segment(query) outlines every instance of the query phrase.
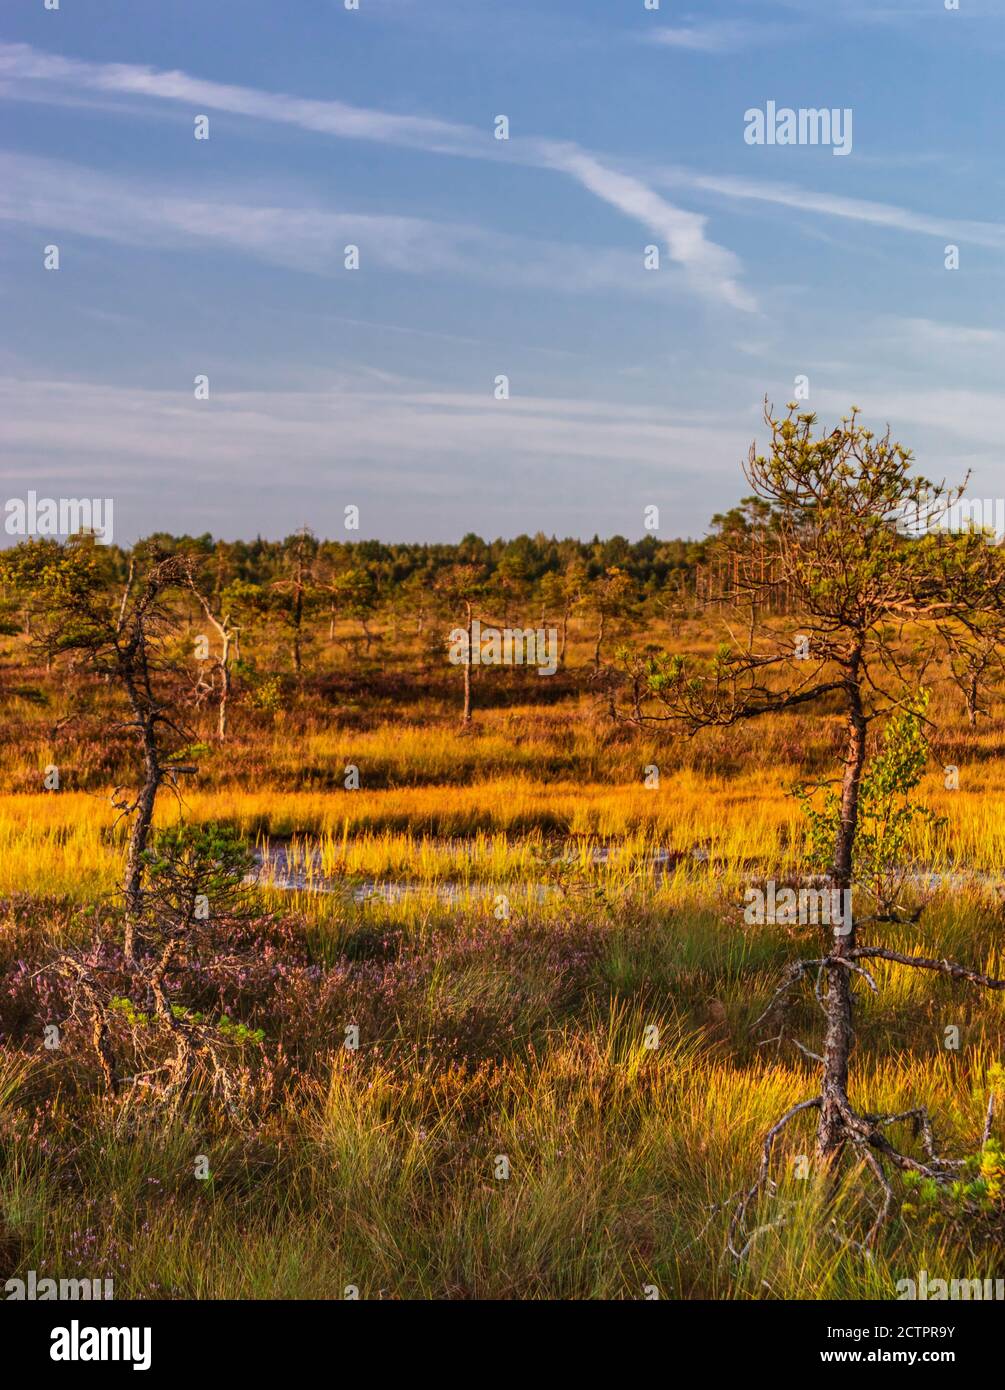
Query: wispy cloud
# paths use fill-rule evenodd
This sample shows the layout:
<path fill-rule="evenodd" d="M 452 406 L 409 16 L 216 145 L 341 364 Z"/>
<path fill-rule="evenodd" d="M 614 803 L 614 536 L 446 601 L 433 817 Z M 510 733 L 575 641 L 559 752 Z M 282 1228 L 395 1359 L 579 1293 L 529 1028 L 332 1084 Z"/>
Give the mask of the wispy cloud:
<path fill-rule="evenodd" d="M 686 282 L 694 291 L 737 308 L 753 309 L 753 296 L 738 286 L 739 264 L 734 255 L 705 236 L 705 217 L 672 206 L 635 178 L 619 173 L 609 162 L 577 147 L 532 137 L 499 142 L 486 131 L 424 116 L 400 115 L 330 100 L 313 100 L 196 78 L 179 71 L 162 71 L 134 64 L 98 64 L 40 52 L 25 44 L 0 44 L 0 83 L 7 97 L 40 83 L 59 89 L 67 87 L 131 99 L 139 97 L 184 105 L 196 112 L 224 111 L 237 116 L 281 123 L 338 138 L 376 141 L 446 155 L 503 160 L 562 171 L 599 198 L 666 238 L 669 256 L 686 271 Z"/>
<path fill-rule="evenodd" d="M 74 234 L 152 250 L 183 250 L 206 246 L 231 249 L 264 262 L 310 274 L 344 274 L 344 248 L 351 243 L 359 248 L 361 269 L 377 266 L 404 274 L 440 274 L 569 292 L 617 290 L 621 293 L 650 294 L 671 289 L 670 283 L 642 272 L 640 256 L 630 252 L 524 238 L 470 225 L 383 214 L 377 215 L 307 206 L 249 204 L 231 199 L 196 197 L 132 178 L 111 176 L 80 166 L 0 151 L 0 220 L 37 226 L 48 239 Z"/>
<path fill-rule="evenodd" d="M 651 175 L 653 182 L 671 187 L 683 186 L 715 193 L 730 199 L 758 201 L 807 212 L 903 231 L 939 237 L 947 236 L 997 249 L 1005 248 L 1005 225 L 993 222 L 960 219 L 944 215 L 931 215 L 882 202 L 808 190 L 797 186 L 738 177 L 704 175 L 684 170 L 673 170 Z"/>
<path fill-rule="evenodd" d="M 491 152 L 490 135 L 476 129 L 427 117 L 395 114 L 330 100 L 314 100 L 200 79 L 177 70 L 168 71 L 130 63 L 101 64 L 45 53 L 25 44 L 0 44 L 0 80 L 6 81 L 8 94 L 16 94 L 18 84 L 45 83 L 82 89 L 113 96 L 142 97 L 183 104 L 198 112 L 217 110 L 241 116 L 296 126 L 303 129 L 337 137 L 379 141 L 456 154 L 476 154 L 483 143 Z"/>
<path fill-rule="evenodd" d="M 1005 435 L 1005 402 L 999 392 L 948 387 L 939 389 L 856 390 L 855 400 L 870 422 L 891 421 L 895 433 L 910 443 L 921 430 L 931 430 L 951 444 L 943 465 L 951 481 L 959 481 L 959 443 L 982 450 L 998 461 L 998 484 L 1000 488 L 1000 441 Z M 823 390 L 814 398 L 814 406 L 834 415 L 847 411 L 847 396 L 838 391 Z M 935 470 L 925 460 L 935 452 L 930 449 L 919 460 L 920 470 L 930 476 Z"/>
<path fill-rule="evenodd" d="M 680 25 L 659 27 L 647 35 L 648 40 L 657 45 L 694 52 L 715 54 L 734 52 L 761 43 L 772 42 L 787 32 L 782 26 L 768 21 L 759 23 L 734 20 L 712 20 L 706 21 L 686 22 Z"/>
<path fill-rule="evenodd" d="M 550 163 L 570 174 L 591 192 L 648 227 L 665 241 L 669 254 L 697 284 L 714 287 L 717 296 L 737 308 L 748 310 L 756 309 L 756 300 L 737 283 L 741 265 L 732 253 L 712 242 L 704 235 L 707 218 L 671 205 L 640 180 L 612 169 L 575 146 L 552 146 Z"/>
<path fill-rule="evenodd" d="M 929 359 L 933 350 L 944 350 L 985 353 L 992 348 L 1000 350 L 1005 344 L 1005 330 L 938 322 L 926 317 L 894 317 L 886 322 L 890 337 L 900 343 L 926 355 Z M 995 359 L 996 370 L 999 359 Z"/>
<path fill-rule="evenodd" d="M 566 534 L 636 525 L 643 505 L 655 498 L 688 507 L 696 532 L 732 493 L 736 460 L 749 444 L 747 423 L 607 400 L 516 396 L 503 404 L 494 400 L 488 382 L 484 393 L 439 391 L 417 382 L 379 382 L 358 371 L 335 374 L 305 390 L 229 391 L 216 387 L 209 402 L 195 403 L 190 391 L 143 390 L 96 382 L 0 377 L 0 478 L 16 488 L 53 486 L 61 476 L 116 499 L 117 529 L 125 540 L 157 498 L 159 524 L 181 530 L 197 525 L 227 536 L 261 528 L 263 498 L 268 498 L 268 534 L 284 534 L 309 516 L 321 534 L 337 534 L 344 504 L 361 505 L 364 531 L 377 523 L 383 535 L 442 534 L 461 470 L 475 485 L 463 528 L 510 535 L 541 528 Z M 198 482 L 179 483 L 179 459 L 199 459 Z M 626 495 L 626 477 L 634 479 L 632 496 Z M 544 468 L 553 487 L 541 489 Z"/>

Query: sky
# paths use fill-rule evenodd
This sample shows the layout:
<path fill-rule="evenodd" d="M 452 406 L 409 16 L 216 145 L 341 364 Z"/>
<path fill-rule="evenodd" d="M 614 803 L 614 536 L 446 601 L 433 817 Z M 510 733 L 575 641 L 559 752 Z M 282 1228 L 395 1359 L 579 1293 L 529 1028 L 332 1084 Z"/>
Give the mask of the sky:
<path fill-rule="evenodd" d="M 437 540 L 534 534 L 641 537 L 656 506 L 659 537 L 696 536 L 747 491 L 740 466 L 753 440 L 764 441 L 763 400 L 816 410 L 827 430 L 853 406 L 915 451 L 920 472 L 990 498 L 1005 493 L 1005 168 L 1002 161 L 1005 0 L 740 0 L 212 0 L 57 0 L 21 0 L 0 18 L 0 498 L 113 498 L 117 543 L 155 531 L 278 539 L 304 524 L 332 539 Z M 839 111 L 830 143 L 753 143 L 754 117 L 788 110 Z M 359 508 L 359 530 L 344 531 L 346 507 Z"/>

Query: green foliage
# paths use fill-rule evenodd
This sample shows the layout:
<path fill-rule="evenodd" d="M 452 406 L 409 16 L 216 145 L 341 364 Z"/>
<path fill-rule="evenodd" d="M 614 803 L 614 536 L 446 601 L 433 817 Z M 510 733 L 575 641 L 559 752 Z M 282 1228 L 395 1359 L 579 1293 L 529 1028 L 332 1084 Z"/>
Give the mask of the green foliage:
<path fill-rule="evenodd" d="M 122 996 L 114 996 L 110 999 L 108 1007 L 111 1011 L 123 1017 L 131 1027 L 148 1027 L 152 1021 L 152 1015 L 146 1012 L 138 1010 L 129 998 Z"/>
<path fill-rule="evenodd" d="M 100 555 L 94 546 L 62 546 L 51 540 L 32 540 L 17 546 L 0 557 L 0 581 L 25 597 L 28 607 L 45 622 L 46 644 L 51 652 L 74 650 L 96 650 L 106 642 L 114 620 L 115 603 L 108 557 Z"/>
<path fill-rule="evenodd" d="M 932 810 L 911 799 L 922 779 L 930 750 L 924 724 L 930 695 L 923 689 L 915 699 L 889 719 L 885 727 L 880 751 L 870 760 L 862 777 L 854 852 L 854 879 L 871 887 L 878 897 L 885 899 L 890 880 L 903 868 L 912 836 L 922 824 L 934 829 L 942 823 Z M 841 814 L 840 796 L 832 787 L 825 790 L 819 806 L 813 803 L 819 788 L 800 784 L 791 791 L 800 804 L 808 824 L 808 850 L 811 863 L 823 873 L 831 868 Z"/>
<path fill-rule="evenodd" d="M 242 1046 L 248 1044 L 261 1045 L 265 1039 L 264 1029 L 253 1029 L 242 1023 L 233 1021 L 225 1014 L 215 1021 L 210 1020 L 204 1013 L 187 1009 L 180 1005 L 174 1003 L 172 1010 L 173 1017 L 186 1022 L 214 1027 L 223 1038 Z"/>
<path fill-rule="evenodd" d="M 169 921 L 190 923 L 197 918 L 196 901 L 201 894 L 207 898 L 214 915 L 235 909 L 240 899 L 244 881 L 254 865 L 254 857 L 241 837 L 232 827 L 210 823 L 196 826 L 178 825 L 158 832 L 152 847 L 144 853 L 148 902 L 154 915 L 166 915 Z"/>
<path fill-rule="evenodd" d="M 169 766 L 174 763 L 185 762 L 210 755 L 211 750 L 209 745 L 203 742 L 195 742 L 172 753 L 169 758 L 165 760 L 165 765 Z"/>
<path fill-rule="evenodd" d="M 944 1216 L 964 1218 L 979 1214 L 985 1215 L 1000 1214 L 1005 1193 L 1005 1150 L 999 1140 L 991 1137 L 977 1155 L 968 1156 L 961 1169 L 962 1176 L 951 1183 L 940 1183 L 912 1172 L 904 1173 L 903 1180 L 906 1196 L 901 1208 L 902 1214 L 907 1217 L 924 1215 L 933 1220 Z"/>
<path fill-rule="evenodd" d="M 283 678 L 277 675 L 268 677 L 260 682 L 249 694 L 249 701 L 253 707 L 274 716 L 282 710 L 286 703 Z"/>
<path fill-rule="evenodd" d="M 269 597 L 261 584 L 248 582 L 240 579 L 234 579 L 222 589 L 221 604 L 223 609 L 231 614 L 235 621 L 242 622 L 266 612 L 269 606 Z"/>
<path fill-rule="evenodd" d="M 261 1045 L 265 1039 L 264 1029 L 253 1029 L 242 1023 L 234 1021 L 225 1014 L 215 1021 L 202 1012 L 194 1011 L 174 1003 L 170 1008 L 174 1017 L 181 1021 L 213 1028 L 225 1039 L 240 1046 L 252 1044 Z M 148 1028 L 155 1022 L 153 1014 L 137 1009 L 129 998 L 115 995 L 109 1002 L 109 1009 L 135 1028 Z"/>

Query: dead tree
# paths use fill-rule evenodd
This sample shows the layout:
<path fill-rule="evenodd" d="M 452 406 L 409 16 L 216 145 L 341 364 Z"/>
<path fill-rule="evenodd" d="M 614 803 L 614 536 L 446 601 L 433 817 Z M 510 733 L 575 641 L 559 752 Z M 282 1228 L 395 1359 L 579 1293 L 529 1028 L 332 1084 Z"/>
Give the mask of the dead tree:
<path fill-rule="evenodd" d="M 171 598 L 190 584 L 196 562 L 189 556 L 132 557 L 126 582 L 118 599 L 107 584 L 92 550 L 68 549 L 36 576 L 47 606 L 44 624 L 37 637 L 53 655 L 67 652 L 81 655 L 92 670 L 117 687 L 125 698 L 129 717 L 113 727 L 134 737 L 139 747 L 143 777 L 136 793 L 123 797 L 117 787 L 112 803 L 130 823 L 124 877 L 126 960 L 135 962 L 137 927 L 142 913 L 144 860 L 159 789 L 167 782 L 176 788 L 178 775 L 189 770 L 178 763 L 176 754 L 191 740 L 175 713 L 171 689 L 172 667 L 164 646 L 178 624 Z"/>
<path fill-rule="evenodd" d="M 190 585 L 207 619 L 219 637 L 221 650 L 214 666 L 220 677 L 220 691 L 218 701 L 217 738 L 222 742 L 227 738 L 227 726 L 228 704 L 232 688 L 231 647 L 240 634 L 240 627 L 233 623 L 229 608 L 223 605 L 217 613 L 210 600 L 197 586 L 193 576 L 190 580 Z"/>
<path fill-rule="evenodd" d="M 462 610 L 464 615 L 464 639 L 459 645 L 463 675 L 463 692 L 462 725 L 465 729 L 470 728 L 472 713 L 472 675 L 475 610 L 476 601 L 484 591 L 484 571 L 482 567 L 472 564 L 459 564 L 451 567 L 437 582 L 435 587 L 445 598 L 453 611 Z"/>

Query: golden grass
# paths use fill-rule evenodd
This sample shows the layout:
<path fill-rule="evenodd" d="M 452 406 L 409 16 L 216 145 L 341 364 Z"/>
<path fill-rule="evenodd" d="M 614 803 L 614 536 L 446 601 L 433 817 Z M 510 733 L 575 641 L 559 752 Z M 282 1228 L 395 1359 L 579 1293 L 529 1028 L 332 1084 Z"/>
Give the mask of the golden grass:
<path fill-rule="evenodd" d="M 305 853 L 308 836 L 320 849 L 322 873 L 439 881 L 541 879 L 560 842 L 579 867 L 609 877 L 646 877 L 646 863 L 657 850 L 708 857 L 710 881 L 747 872 L 793 872 L 803 868 L 803 820 L 797 804 L 786 793 L 798 777 L 795 768 L 779 768 L 767 779 L 757 769 L 734 777 L 710 777 L 688 768 L 663 777 L 659 789 L 646 789 L 641 782 L 612 785 L 502 778 L 465 786 L 423 786 L 381 790 L 300 791 L 191 788 L 185 792 L 183 815 L 196 822 L 223 821 L 252 838 L 294 838 L 291 854 Z M 113 889 L 121 869 L 122 835 L 108 794 L 67 791 L 0 796 L 0 895 L 26 893 L 87 898 Z M 947 821 L 944 829 L 919 831 L 911 850 L 914 863 L 947 872 L 974 870 L 996 875 L 1005 861 L 1005 786 L 985 763 L 981 781 L 949 792 L 936 774 L 928 776 L 918 795 Z M 165 825 L 178 818 L 179 805 L 162 795 L 157 822 Z M 606 867 L 594 863 L 597 850 L 611 849 Z M 701 858 L 688 864 L 700 873 Z"/>
<path fill-rule="evenodd" d="M 57 1200 L 60 1181 L 52 1163 L 32 1152 L 4 1170 L 0 1193 L 9 1231 L 23 1245 L 25 1266 L 72 1276 L 82 1235 L 89 1234 L 91 1268 L 116 1272 L 116 1297 L 341 1298 L 350 1284 L 365 1298 L 642 1298 L 648 1284 L 666 1298 L 894 1298 L 896 1281 L 920 1270 L 978 1278 L 994 1273 L 997 1257 L 921 1219 L 890 1223 L 873 1258 L 834 1234 L 863 1216 L 867 1176 L 852 1170 L 835 1202 L 823 1174 L 794 1179 L 794 1158 L 813 1150 L 810 1124 L 791 1127 L 777 1153 L 778 1196 L 762 1206 L 763 1231 L 740 1270 L 721 1258 L 730 1194 L 747 1184 L 759 1138 L 775 1117 L 813 1088 L 805 1065 L 770 1063 L 739 1069 L 664 1020 L 664 1041 L 655 1052 L 642 1043 L 649 1014 L 621 1005 L 583 1027 L 555 1035 L 547 1053 L 466 1072 L 436 1073 L 374 1065 L 342 1053 L 331 1066 L 326 1083 L 290 1097 L 270 1133 L 255 1139 L 209 1132 L 196 1113 L 123 1134 L 111 1110 L 97 1103 L 78 1138 L 74 1164 L 81 1195 L 72 1203 Z M 973 1053 L 960 1061 L 876 1065 L 861 1082 L 862 1100 L 893 1110 L 907 1108 L 921 1090 L 936 1103 L 944 1129 L 972 1140 L 982 1118 L 971 1082 L 986 1060 Z M 192 1154 L 209 1157 L 210 1182 L 191 1179 Z"/>
<path fill-rule="evenodd" d="M 870 1261 L 833 1231 L 862 1221 L 868 1177 L 851 1169 L 835 1204 L 821 1176 L 795 1182 L 791 1160 L 812 1150 L 812 1118 L 789 1129 L 778 1151 L 779 1198 L 789 1217 L 760 1236 L 740 1271 L 722 1260 L 728 1197 L 750 1183 L 763 1133 L 791 1103 L 814 1093 L 814 1069 L 787 1044 L 750 1036 L 784 966 L 806 944 L 772 928 L 744 930 L 740 908 L 745 884 L 804 871 L 803 817 L 787 790 L 802 776 L 835 775 L 840 721 L 786 716 L 688 741 L 626 736 L 594 721 L 583 698 L 477 710 L 474 730 L 461 737 L 453 706 L 371 710 L 361 699 L 335 710 L 300 704 L 270 724 L 235 706 L 233 742 L 205 753 L 183 803 L 186 819 L 228 822 L 305 873 L 307 891 L 279 891 L 267 870 L 261 877 L 267 905 L 305 925 L 311 959 L 353 973 L 346 947 L 371 928 L 438 955 L 428 974 L 403 972 L 385 1030 L 354 1056 L 333 1046 L 304 1065 L 254 1134 L 197 1105 L 170 1120 L 63 1086 L 49 1120 L 60 1142 L 41 1147 L 29 1132 L 23 1096 L 46 1094 L 58 1063 L 33 1052 L 0 1054 L 0 1117 L 12 1134 L 0 1168 L 0 1229 L 23 1267 L 76 1276 L 85 1235 L 93 1273 L 114 1272 L 117 1297 L 339 1297 L 350 1283 L 365 1297 L 637 1297 L 652 1283 L 667 1297 L 885 1297 L 920 1268 L 961 1278 L 994 1273 L 998 1239 L 899 1214 Z M 947 1150 L 973 1153 L 982 1128 L 988 1070 L 1005 1046 L 1005 995 L 971 996 L 959 985 L 878 963 L 878 996 L 858 987 L 853 1097 L 862 1110 L 930 1106 Z M 117 774 L 92 743 L 51 745 L 48 730 L 70 697 L 55 684 L 49 708 L 16 699 L 0 798 L 0 897 L 92 901 L 119 888 L 124 838 L 108 796 Z M 914 862 L 948 872 L 984 871 L 991 882 L 947 885 L 917 928 L 889 932 L 892 944 L 1003 971 L 995 881 L 1005 862 L 1005 755 L 1000 721 L 963 729 L 952 693 L 940 687 L 931 710 L 944 729 L 919 797 L 947 819 L 945 829 L 920 832 L 910 848 Z M 449 1043 L 472 1018 L 483 1021 L 482 1058 L 418 1055 L 436 1020 Z M 589 963 L 588 981 L 570 992 L 540 941 L 565 930 Z M 353 905 L 349 889 L 373 882 L 408 885 L 406 898 Z M 796 1034 L 812 1045 L 819 1018 L 810 995 L 795 1004 Z M 34 792 L 50 759 L 64 768 L 64 791 Z M 210 1155 L 212 1182 L 192 1179 L 192 1154 Z M 681 855 L 668 873 L 653 868 L 656 849 Z M 948 792 L 940 768 L 959 765 L 962 789 Z M 163 794 L 157 823 L 175 821 L 180 807 Z M 943 1047 L 946 1026 L 964 1029 L 960 1052 Z M 343 789 L 346 764 L 360 768 L 360 789 Z M 643 767 L 660 765 L 660 788 L 643 786 Z M 309 891 L 333 880 L 347 890 L 335 896 Z M 509 1158 L 511 1177 L 495 1178 L 498 1155 Z M 662 1038 L 655 1052 L 643 1040 L 654 1023 Z"/>

